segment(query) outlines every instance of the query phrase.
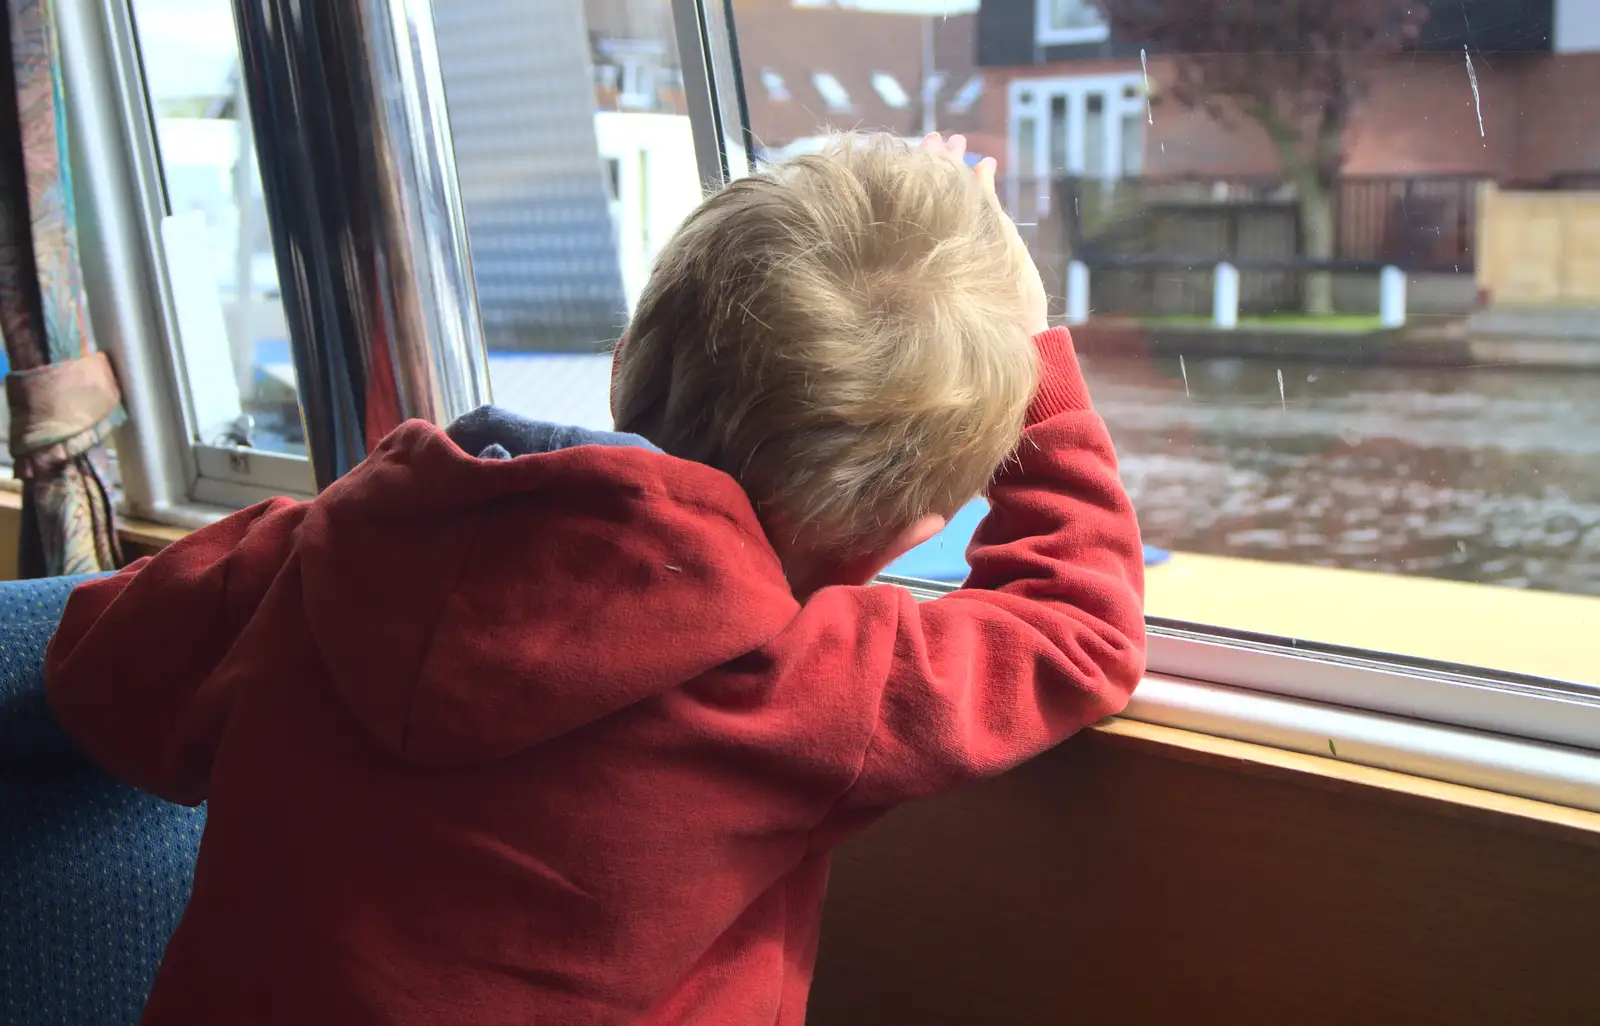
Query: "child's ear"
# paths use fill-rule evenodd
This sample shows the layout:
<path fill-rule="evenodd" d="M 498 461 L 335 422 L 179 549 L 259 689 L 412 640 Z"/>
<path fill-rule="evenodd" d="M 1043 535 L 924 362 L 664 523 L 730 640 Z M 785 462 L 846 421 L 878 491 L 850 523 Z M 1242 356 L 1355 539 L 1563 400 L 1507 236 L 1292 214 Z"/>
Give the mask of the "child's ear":
<path fill-rule="evenodd" d="M 941 532 L 948 524 L 947 518 L 929 513 L 894 536 L 887 545 L 875 552 L 854 562 L 846 570 L 847 580 L 843 583 L 866 584 L 906 553 L 930 540 Z"/>
<path fill-rule="evenodd" d="M 879 573 L 890 564 L 913 549 L 931 540 L 948 526 L 947 518 L 929 513 L 896 536 L 887 554 L 887 558 L 874 574 Z"/>

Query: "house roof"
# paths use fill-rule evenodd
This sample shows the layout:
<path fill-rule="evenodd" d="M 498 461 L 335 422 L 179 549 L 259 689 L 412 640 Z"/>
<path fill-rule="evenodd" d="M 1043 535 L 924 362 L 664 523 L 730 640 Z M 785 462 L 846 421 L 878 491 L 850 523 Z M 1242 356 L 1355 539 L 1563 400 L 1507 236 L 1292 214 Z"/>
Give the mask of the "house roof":
<path fill-rule="evenodd" d="M 933 101 L 933 126 L 942 131 L 965 131 L 978 124 L 978 94 L 982 87 L 973 59 L 975 16 L 964 13 L 942 15 L 883 13 L 836 7 L 797 7 L 771 1 L 736 6 L 736 27 L 752 131 L 763 148 L 781 150 L 832 129 L 883 130 L 906 136 L 920 135 L 924 128 L 925 89 Z"/>

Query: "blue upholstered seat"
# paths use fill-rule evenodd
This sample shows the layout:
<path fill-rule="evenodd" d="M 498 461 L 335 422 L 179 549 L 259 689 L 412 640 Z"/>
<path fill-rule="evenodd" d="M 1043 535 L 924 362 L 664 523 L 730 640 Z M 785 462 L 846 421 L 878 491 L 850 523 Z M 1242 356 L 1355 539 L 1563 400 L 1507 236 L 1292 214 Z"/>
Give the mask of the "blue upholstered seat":
<path fill-rule="evenodd" d="M 75 578 L 0 583 L 0 1026 L 113 1026 L 136 1023 L 164 948 L 188 898 L 204 812 L 173 805 L 118 784 L 78 755 L 49 713 L 42 691 L 42 658 Z"/>

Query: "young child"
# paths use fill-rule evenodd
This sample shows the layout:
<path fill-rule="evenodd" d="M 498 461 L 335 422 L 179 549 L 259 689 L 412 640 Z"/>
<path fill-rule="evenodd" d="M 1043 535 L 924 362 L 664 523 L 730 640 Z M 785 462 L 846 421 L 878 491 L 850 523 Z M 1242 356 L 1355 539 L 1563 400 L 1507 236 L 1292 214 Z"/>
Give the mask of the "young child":
<path fill-rule="evenodd" d="M 994 196 L 992 161 L 967 169 L 959 136 L 911 149 L 893 140 L 855 137 L 724 188 L 692 215 L 662 255 L 614 363 L 612 406 L 620 434 L 597 435 L 480 411 L 445 431 L 411 421 L 315 501 L 262 503 L 73 594 L 47 660 L 47 690 L 55 711 L 82 749 L 118 777 L 176 802 L 210 804 L 191 900 L 157 977 L 146 1024 L 802 1024 L 815 953 L 830 849 L 896 804 L 1007 770 L 1124 706 L 1143 669 L 1142 546 L 1105 427 L 1090 405 L 1067 332 L 1048 328 L 1041 280 Z M 972 542 L 967 586 L 929 603 L 871 578 L 984 490 L 993 507 Z"/>

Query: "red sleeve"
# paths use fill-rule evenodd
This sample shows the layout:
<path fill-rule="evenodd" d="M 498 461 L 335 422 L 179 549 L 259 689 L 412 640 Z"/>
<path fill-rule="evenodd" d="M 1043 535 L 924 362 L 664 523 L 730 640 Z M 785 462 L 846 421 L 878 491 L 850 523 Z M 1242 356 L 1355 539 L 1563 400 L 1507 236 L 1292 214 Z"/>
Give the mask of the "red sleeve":
<path fill-rule="evenodd" d="M 1055 328 L 1038 336 L 1043 376 L 1014 460 L 1008 462 L 989 489 L 991 509 L 969 547 L 970 576 L 961 590 L 927 603 L 901 591 L 893 654 L 864 763 L 844 805 L 852 809 L 883 807 L 1007 770 L 1050 748 L 1081 728 L 1123 710 L 1144 669 L 1143 556 L 1138 524 L 1120 480 L 1112 442 L 1101 418 L 1093 412 L 1068 331 Z"/>
<path fill-rule="evenodd" d="M 197 804 L 205 799 L 213 751 L 230 703 L 227 686 L 211 677 L 280 570 L 302 510 L 298 503 L 279 498 L 241 512 L 184 538 L 153 558 L 141 559 L 115 576 L 86 582 L 73 590 L 45 659 L 46 698 L 64 728 L 86 755 L 121 780 L 175 802 Z"/>

